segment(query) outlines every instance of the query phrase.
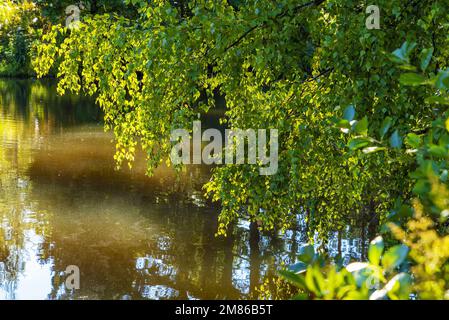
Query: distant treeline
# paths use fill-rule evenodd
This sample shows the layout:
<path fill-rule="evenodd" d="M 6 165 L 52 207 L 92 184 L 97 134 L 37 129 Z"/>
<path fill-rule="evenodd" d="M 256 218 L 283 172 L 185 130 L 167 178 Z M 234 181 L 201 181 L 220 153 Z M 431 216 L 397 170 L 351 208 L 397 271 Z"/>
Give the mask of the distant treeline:
<path fill-rule="evenodd" d="M 33 55 L 33 47 L 39 40 L 45 31 L 50 29 L 52 24 L 64 23 L 67 18 L 73 13 L 68 6 L 75 6 L 80 9 L 80 19 L 84 15 L 116 12 L 122 15 L 132 16 L 137 13 L 133 9 L 127 6 L 121 1 L 117 0 L 85 1 L 65 0 L 61 1 L 25 0 L 2 0 L 0 7 L 0 76 L 5 77 L 31 77 L 35 76 L 31 63 Z M 55 76 L 53 71 L 48 75 Z"/>

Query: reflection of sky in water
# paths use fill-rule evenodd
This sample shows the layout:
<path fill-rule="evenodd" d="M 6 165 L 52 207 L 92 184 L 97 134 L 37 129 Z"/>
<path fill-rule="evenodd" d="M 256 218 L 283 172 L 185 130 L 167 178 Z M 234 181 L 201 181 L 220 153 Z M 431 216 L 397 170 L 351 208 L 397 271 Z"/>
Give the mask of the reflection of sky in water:
<path fill-rule="evenodd" d="M 248 260 L 240 257 L 236 257 L 233 262 L 232 283 L 235 288 L 244 294 L 248 294 L 249 292 L 250 264 Z"/>
<path fill-rule="evenodd" d="M 167 264 L 166 261 L 167 256 L 162 255 L 161 258 L 156 258 L 149 256 L 142 258 L 138 258 L 136 262 L 136 270 L 142 271 L 146 274 L 155 274 L 159 276 L 165 276 L 174 281 L 177 270 L 176 268 L 172 266 Z"/>
<path fill-rule="evenodd" d="M 42 244 L 43 240 L 42 236 L 36 235 L 34 230 L 27 230 L 24 232 L 25 244 L 20 253 L 20 258 L 19 262 L 21 269 L 21 271 L 17 278 L 13 280 L 8 280 L 7 270 L 2 269 L 3 276 L 1 276 L 2 282 L 0 286 L 0 299 L 34 300 L 40 300 L 47 299 L 48 295 L 51 291 L 51 284 L 52 266 L 51 262 L 47 263 L 40 263 L 40 245 Z"/>
<path fill-rule="evenodd" d="M 17 277 L 11 281 L 2 281 L 0 288 L 0 299 L 47 299 L 52 291 L 52 279 L 54 275 L 54 262 L 52 258 L 44 260 L 42 254 L 42 246 L 45 241 L 44 237 L 38 234 L 32 229 L 26 229 L 24 233 L 24 246 L 15 254 L 19 259 L 17 264 L 20 271 Z M 140 298 L 149 299 L 174 299 L 179 298 L 198 299 L 198 292 L 193 293 L 188 290 L 184 291 L 185 297 L 180 295 L 181 291 L 176 286 L 181 270 L 173 264 L 174 258 L 170 253 L 171 239 L 166 235 L 160 235 L 154 242 L 156 249 L 161 253 L 156 255 L 147 255 L 136 258 L 134 268 L 136 273 L 140 274 L 144 282 L 133 282 L 132 286 L 139 294 Z M 242 296 L 250 294 L 252 266 L 251 261 L 251 249 L 248 237 L 247 222 L 241 221 L 242 228 L 238 228 L 242 234 L 243 241 L 234 244 L 232 257 L 231 284 Z M 261 259 L 258 267 L 258 271 L 261 277 L 266 274 L 274 261 L 276 265 L 294 262 L 294 258 L 291 254 L 294 245 L 292 242 L 297 240 L 294 232 L 288 230 L 283 236 L 282 243 L 278 251 L 273 249 L 270 237 L 262 235 L 258 245 L 259 253 L 261 257 L 273 256 L 273 259 Z M 27 223 L 37 222 L 32 212 L 26 209 L 21 220 Z M 67 298 L 67 294 L 62 285 L 55 285 L 55 296 L 61 298 Z M 4 263 L 0 263 L 0 271 L 3 280 L 9 278 Z M 132 294 L 124 293 L 118 298 L 123 299 L 136 299 Z M 175 286 L 157 283 L 157 278 L 165 279 Z M 301 245 L 297 243 L 294 248 L 298 249 Z M 80 298 L 89 298 L 89 295 L 77 297 Z M 349 246 L 353 241 L 345 240 Z M 4 220 L 2 226 L 9 225 Z M 206 269 L 204 277 L 208 277 Z M 332 240 L 330 246 L 335 244 Z"/>
<path fill-rule="evenodd" d="M 162 285 L 145 285 L 142 293 L 142 297 L 149 299 L 155 300 L 166 299 L 174 299 L 178 296 L 179 292 L 176 290 L 172 288 Z"/>
<path fill-rule="evenodd" d="M 16 276 L 10 274 L 5 263 L 0 263 L 0 272 L 4 280 L 0 286 L 0 299 L 45 299 L 50 298 L 71 299 L 102 298 L 105 294 L 116 299 L 162 299 L 243 298 L 252 293 L 254 272 L 258 274 L 255 281 L 260 284 L 262 278 L 277 266 L 293 263 L 301 245 L 305 243 L 304 232 L 288 230 L 284 233 L 280 232 L 274 237 L 260 233 L 256 247 L 252 241 L 249 221 L 241 219 L 236 227 L 234 240 L 227 244 L 213 236 L 215 229 L 207 225 L 216 218 L 203 221 L 207 216 L 202 214 L 189 216 L 189 212 L 182 213 L 183 220 L 178 221 L 166 211 L 150 213 L 159 217 L 146 216 L 123 201 L 103 202 L 94 191 L 94 198 L 71 207 L 66 205 L 67 195 L 61 194 L 65 206 L 53 208 L 54 218 L 45 211 L 35 211 L 29 208 L 39 207 L 39 201 L 29 201 L 26 189 L 27 183 L 21 182 L 18 209 L 13 208 L 2 220 L 1 227 L 4 232 L 4 239 L 9 243 L 18 237 L 14 233 L 14 224 L 23 226 L 23 243 L 10 244 L 9 249 L 12 253 L 11 259 L 17 261 L 9 265 L 15 267 Z M 81 286 L 93 286 L 88 290 L 74 295 L 64 289 L 64 268 L 78 260 L 92 268 L 84 275 L 89 278 L 85 283 L 81 277 Z M 358 252 L 352 245 L 357 245 L 360 241 L 343 239 L 343 253 Z M 108 275 L 116 263 L 118 268 L 126 267 L 126 260 L 132 257 L 134 261 L 126 272 Z M 103 282 L 120 283 L 125 289 L 110 288 L 103 292 L 103 288 L 109 285 Z M 331 234 L 328 248 L 335 250 L 337 234 Z M 226 263 L 230 267 L 229 278 L 225 278 Z M 231 260 L 223 260 L 227 250 Z M 61 213 L 75 209 L 66 217 Z M 102 210 L 90 212 L 93 206 Z M 117 294 L 109 293 L 108 290 L 117 290 Z M 109 261 L 102 268 L 101 261 Z M 50 199 L 38 198 L 45 203 Z M 62 280 L 55 281 L 55 274 Z M 53 227 L 50 232 L 44 228 Z M 100 274 L 92 277 L 92 272 Z M 193 232 L 196 227 L 200 233 Z M 54 187 L 50 186 L 51 195 Z"/>

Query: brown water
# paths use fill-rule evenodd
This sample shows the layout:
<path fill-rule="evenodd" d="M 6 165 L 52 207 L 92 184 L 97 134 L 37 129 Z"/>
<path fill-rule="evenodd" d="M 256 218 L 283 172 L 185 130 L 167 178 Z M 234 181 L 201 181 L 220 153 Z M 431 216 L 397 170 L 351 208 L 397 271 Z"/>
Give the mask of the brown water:
<path fill-rule="evenodd" d="M 112 135 L 103 131 L 101 112 L 89 99 L 71 96 L 57 97 L 53 81 L 0 80 L 0 299 L 236 299 L 254 297 L 255 289 L 266 275 L 274 273 L 278 264 L 293 262 L 300 243 L 304 241 L 305 234 L 294 230 L 277 236 L 261 235 L 251 232 L 247 221 L 241 220 L 227 239 L 216 238 L 218 208 L 202 198 L 201 186 L 209 177 L 209 167 L 190 166 L 179 178 L 168 168 L 159 168 L 151 179 L 144 175 L 145 163 L 138 160 L 133 169 L 114 170 Z M 78 266 L 81 274 L 80 290 L 67 290 L 64 285 L 64 271 L 69 264 Z"/>

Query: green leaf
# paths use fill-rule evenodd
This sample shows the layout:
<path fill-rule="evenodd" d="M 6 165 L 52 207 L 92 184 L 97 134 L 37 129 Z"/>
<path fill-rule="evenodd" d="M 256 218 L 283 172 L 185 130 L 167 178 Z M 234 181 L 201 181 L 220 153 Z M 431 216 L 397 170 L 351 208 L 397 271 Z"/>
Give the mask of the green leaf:
<path fill-rule="evenodd" d="M 374 146 L 372 147 L 368 147 L 363 149 L 362 152 L 366 154 L 369 154 L 385 150 L 387 148 L 383 147 L 380 147 Z"/>
<path fill-rule="evenodd" d="M 309 264 L 313 262 L 315 257 L 315 251 L 313 245 L 305 245 L 299 249 L 299 252 L 298 259 L 302 262 Z"/>
<path fill-rule="evenodd" d="M 421 146 L 422 142 L 421 137 L 413 133 L 409 133 L 406 138 L 405 141 L 409 146 L 415 149 L 419 148 Z"/>
<path fill-rule="evenodd" d="M 307 270 L 307 264 L 303 262 L 300 261 L 290 266 L 289 267 L 288 269 L 293 272 L 296 273 L 301 273 Z"/>
<path fill-rule="evenodd" d="M 440 71 L 437 76 L 436 80 L 435 85 L 437 89 L 444 90 L 449 89 L 449 71 L 447 70 L 443 71 Z"/>
<path fill-rule="evenodd" d="M 355 132 L 359 134 L 365 135 L 367 134 L 368 126 L 368 120 L 366 116 L 361 120 L 359 121 L 355 124 Z"/>
<path fill-rule="evenodd" d="M 383 267 L 390 270 L 395 268 L 402 264 L 406 258 L 409 251 L 408 247 L 404 245 L 396 245 L 389 249 L 384 255 L 382 259 L 382 263 Z"/>
<path fill-rule="evenodd" d="M 416 194 L 421 195 L 428 193 L 430 191 L 430 187 L 429 183 L 425 180 L 418 180 L 414 187 L 412 191 Z"/>
<path fill-rule="evenodd" d="M 431 104 L 435 103 L 436 104 L 440 104 L 449 105 L 449 99 L 447 97 L 439 96 L 430 96 L 432 97 L 427 97 L 425 100 L 425 102 Z"/>
<path fill-rule="evenodd" d="M 421 62 L 420 65 L 422 70 L 425 71 L 429 65 L 433 54 L 434 50 L 433 48 L 428 48 L 422 50 L 420 58 Z"/>
<path fill-rule="evenodd" d="M 346 268 L 347 271 L 351 273 L 358 287 L 362 286 L 365 281 L 369 278 L 372 273 L 372 269 L 370 267 L 368 263 L 360 262 L 353 262 L 355 263 L 350 263 Z"/>
<path fill-rule="evenodd" d="M 402 140 L 399 134 L 398 130 L 397 130 L 391 135 L 390 139 L 390 143 L 391 147 L 396 148 L 401 148 L 402 146 Z"/>
<path fill-rule="evenodd" d="M 326 290 L 326 282 L 322 273 L 318 265 L 314 265 L 312 269 L 309 269 L 309 272 L 313 274 L 314 285 L 320 294 L 324 294 Z M 306 284 L 308 279 L 306 275 Z"/>
<path fill-rule="evenodd" d="M 279 275 L 285 280 L 289 282 L 299 288 L 305 289 L 307 287 L 305 283 L 304 277 L 305 276 L 299 275 L 290 271 L 284 270 L 280 270 L 279 272 L 278 270 Z"/>
<path fill-rule="evenodd" d="M 351 273 L 355 272 L 360 271 L 367 268 L 369 266 L 368 263 L 364 262 L 355 262 L 348 264 L 346 267 L 347 271 Z"/>
<path fill-rule="evenodd" d="M 433 156 L 440 158 L 446 158 L 448 155 L 447 149 L 442 146 L 436 145 L 432 145 L 428 148 L 428 152 Z"/>
<path fill-rule="evenodd" d="M 307 289 L 311 291 L 315 294 L 319 296 L 321 293 L 318 285 L 315 281 L 315 274 L 314 270 L 315 268 L 311 266 L 309 266 L 306 273 L 305 274 L 305 282 Z"/>
<path fill-rule="evenodd" d="M 387 291 L 384 289 L 380 289 L 375 291 L 370 295 L 369 300 L 388 300 L 388 298 Z"/>
<path fill-rule="evenodd" d="M 390 117 L 386 117 L 383 121 L 379 132 L 380 134 L 381 139 L 383 138 L 388 131 L 391 126 L 392 122 L 392 118 Z"/>
<path fill-rule="evenodd" d="M 370 144 L 371 140 L 369 138 L 361 137 L 356 137 L 358 138 L 354 138 L 349 141 L 348 146 L 350 150 L 356 150 L 365 147 Z"/>
<path fill-rule="evenodd" d="M 371 263 L 375 265 L 379 265 L 381 256 L 384 249 L 384 243 L 382 237 L 379 236 L 377 237 L 371 241 L 368 251 L 368 258 Z"/>
<path fill-rule="evenodd" d="M 309 295 L 306 293 L 300 293 L 292 297 L 292 300 L 307 300 L 309 299 Z"/>
<path fill-rule="evenodd" d="M 424 84 L 427 80 L 428 79 L 419 74 L 415 73 L 403 73 L 405 74 L 401 74 L 400 79 L 399 78 L 400 83 L 405 85 L 416 86 Z"/>
<path fill-rule="evenodd" d="M 351 126 L 349 121 L 345 119 L 341 119 L 341 121 L 340 119 L 336 125 L 338 128 L 343 129 L 350 129 L 351 127 Z"/>
<path fill-rule="evenodd" d="M 354 106 L 350 105 L 345 109 L 343 116 L 343 119 L 346 119 L 348 121 L 352 121 L 354 119 L 355 115 L 355 110 Z"/>
<path fill-rule="evenodd" d="M 395 50 L 393 53 L 394 60 L 397 62 L 404 63 L 409 63 L 409 57 L 411 53 L 416 46 L 416 42 L 409 42 L 405 41 L 401 47 L 401 48 Z"/>
<path fill-rule="evenodd" d="M 395 276 L 387 283 L 385 287 L 385 291 L 387 292 L 388 296 L 391 300 L 407 300 L 410 298 L 412 279 L 410 275 L 406 273 L 400 273 Z"/>

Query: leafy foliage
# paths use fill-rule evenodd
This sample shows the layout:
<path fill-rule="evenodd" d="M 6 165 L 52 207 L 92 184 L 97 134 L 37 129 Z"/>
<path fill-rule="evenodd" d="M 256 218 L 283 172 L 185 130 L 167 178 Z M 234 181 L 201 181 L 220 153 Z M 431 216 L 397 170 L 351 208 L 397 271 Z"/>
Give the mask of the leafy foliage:
<path fill-rule="evenodd" d="M 407 223 L 405 231 L 396 225 L 391 225 L 393 233 L 397 238 L 402 240 L 410 249 L 410 257 L 414 263 L 411 269 L 414 281 L 414 288 L 419 299 L 449 299 L 449 235 L 439 235 L 438 228 L 432 220 L 424 214 L 422 206 L 417 202 L 414 207 L 415 209 L 415 217 Z M 446 195 L 445 202 L 448 199 Z"/>
<path fill-rule="evenodd" d="M 33 41 L 41 37 L 41 33 L 40 28 L 42 27 L 43 19 L 37 6 L 31 1 L 20 1 L 19 3 L 9 0 L 4 0 L 0 5 L 0 75 L 29 75 L 33 73 L 30 66 L 30 48 Z"/>
<path fill-rule="evenodd" d="M 303 299 L 385 299 L 405 299 L 409 297 L 411 286 L 411 278 L 407 273 L 397 272 L 399 267 L 404 264 L 408 251 L 408 247 L 401 245 L 394 246 L 384 252 L 383 240 L 379 237 L 373 240 L 369 248 L 370 259 L 367 263 L 355 262 L 343 267 L 338 264 L 328 263 L 324 256 L 316 254 L 311 246 L 305 247 L 314 253 L 299 255 L 298 259 L 303 259 L 308 262 L 297 262 L 305 265 L 299 271 L 293 266 L 288 270 L 280 271 L 281 277 L 298 287 L 302 291 L 294 298 Z"/>
<path fill-rule="evenodd" d="M 420 137 L 413 132 L 407 135 L 406 142 L 413 150 L 406 150 L 407 154 L 415 154 L 418 168 L 411 176 L 416 182 L 414 192 L 420 199 L 423 204 L 416 200 L 412 209 L 403 205 L 401 211 L 413 213 L 413 218 L 406 223 L 404 228 L 400 227 L 397 221 L 388 223 L 393 235 L 404 244 L 391 247 L 383 254 L 384 244 L 381 238 L 377 238 L 372 241 L 368 251 L 369 263 L 354 263 L 341 270 L 330 264 L 321 269 L 316 266 L 306 268 L 301 261 L 292 267 L 292 271 L 281 271 L 281 276 L 301 289 L 306 293 L 300 297 L 334 299 L 352 298 L 373 299 L 409 299 L 411 292 L 419 299 L 449 299 L 449 237 L 447 233 L 447 221 L 449 210 L 449 193 L 447 186 L 448 135 L 449 131 L 447 113 L 442 107 L 434 110 L 437 117 Z M 400 77 L 400 82 L 404 85 L 418 86 L 425 85 L 433 86 L 436 90 L 435 95 L 425 99 L 444 106 L 448 94 L 449 82 L 445 82 L 446 70 L 440 70 L 429 79 L 422 75 L 406 73 Z M 371 293 L 366 283 L 366 277 L 370 277 L 379 283 L 386 282 L 385 275 L 399 268 L 408 256 L 411 261 L 411 268 L 405 272 L 398 273 L 380 289 Z M 409 70 L 416 70 L 408 64 L 410 53 L 415 46 L 405 43 L 401 48 L 392 53 L 401 58 L 399 63 L 406 63 L 405 68 Z M 396 129 L 390 139 L 391 149 L 402 147 L 398 143 L 401 139 Z M 425 70 L 428 64 L 430 50 L 425 48 L 422 52 L 421 70 Z M 302 265 L 300 269 L 296 268 L 297 265 Z M 388 121 L 383 126 L 388 127 Z M 385 134 L 385 128 L 380 131 Z M 323 269 L 327 277 L 323 276 Z M 305 276 L 300 274 L 305 271 Z"/>
<path fill-rule="evenodd" d="M 219 234 L 226 234 L 227 228 L 243 215 L 248 215 L 265 229 L 290 226 L 298 211 L 306 214 L 310 240 L 316 232 L 325 240 L 330 231 L 340 231 L 348 225 L 360 228 L 362 241 L 373 239 L 367 253 L 368 261 L 343 266 L 317 254 L 312 246 L 304 248 L 298 262 L 281 275 L 301 290 L 299 298 L 342 299 L 406 299 L 412 293 L 421 298 L 447 298 L 447 235 L 448 198 L 446 187 L 448 178 L 449 130 L 447 107 L 449 103 L 448 34 L 449 5 L 447 0 L 425 1 L 376 1 L 382 12 L 381 28 L 377 31 L 365 28 L 365 5 L 355 0 L 206 1 L 127 0 L 123 5 L 117 2 L 89 1 L 86 5 L 89 9 L 79 27 L 69 30 L 62 25 L 55 25 L 44 33 L 36 51 L 34 67 L 39 77 L 46 75 L 56 66 L 59 79 L 59 92 L 83 92 L 94 96 L 105 113 L 106 128 L 114 131 L 116 139 L 116 159 L 118 167 L 125 162 L 131 166 L 139 146 L 147 153 L 148 173 L 167 159 L 172 145 L 169 139 L 171 129 L 191 127 L 190 123 L 199 114 L 213 111 L 219 98 L 225 99 L 226 113 L 221 120 L 231 128 L 277 128 L 280 134 L 279 169 L 275 176 L 260 176 L 256 167 L 247 165 L 217 167 L 205 190 L 207 194 L 222 205 Z M 20 52 L 29 44 L 21 38 L 8 36 Z M 53 22 L 58 20 L 51 6 L 38 1 Z M 401 244 L 397 244 L 384 227 L 386 221 Z M 418 198 L 421 205 L 410 206 L 413 198 Z M 384 238 L 374 238 L 381 230 Z"/>
<path fill-rule="evenodd" d="M 117 163 L 132 162 L 138 144 L 147 153 L 149 172 L 167 158 L 170 149 L 169 130 L 177 128 L 190 128 L 188 124 L 197 114 L 214 108 L 217 95 L 225 98 L 227 110 L 223 120 L 231 128 L 278 128 L 280 133 L 280 163 L 278 175 L 261 177 L 253 166 L 228 166 L 216 168 L 212 180 L 204 189 L 212 198 L 222 204 L 220 234 L 226 233 L 227 226 L 243 214 L 249 214 L 252 220 L 260 221 L 265 229 L 288 226 L 293 220 L 292 212 L 301 210 L 307 213 L 310 235 L 316 230 L 325 238 L 328 231 L 341 229 L 348 224 L 372 230 L 368 236 L 372 238 L 390 208 L 401 205 L 411 197 L 412 181 L 405 178 L 415 165 L 413 155 L 401 152 L 404 145 L 403 132 L 420 132 L 430 124 L 435 112 L 425 99 L 432 90 L 401 87 L 397 81 L 400 73 L 394 66 L 399 61 L 407 64 L 416 58 L 412 54 L 416 43 L 429 49 L 422 52 L 421 69 L 434 70 L 445 65 L 447 54 L 442 48 L 447 44 L 447 1 L 434 1 L 431 6 L 420 2 L 410 5 L 409 1 L 378 1 L 383 13 L 383 29 L 367 30 L 364 26 L 366 17 L 360 1 L 300 1 L 294 0 L 270 1 L 182 1 L 175 5 L 168 1 L 157 0 L 150 3 L 143 1 L 127 1 L 140 11 L 137 20 L 107 13 L 86 18 L 79 28 L 70 32 L 57 25 L 44 36 L 34 65 L 39 76 L 45 75 L 54 63 L 58 63 L 59 89 L 61 93 L 67 90 L 95 95 L 106 116 L 107 128 L 113 129 L 117 140 Z M 396 48 L 398 39 L 409 40 L 390 58 L 384 54 Z M 402 75 L 405 82 L 415 84 L 422 77 Z"/>

